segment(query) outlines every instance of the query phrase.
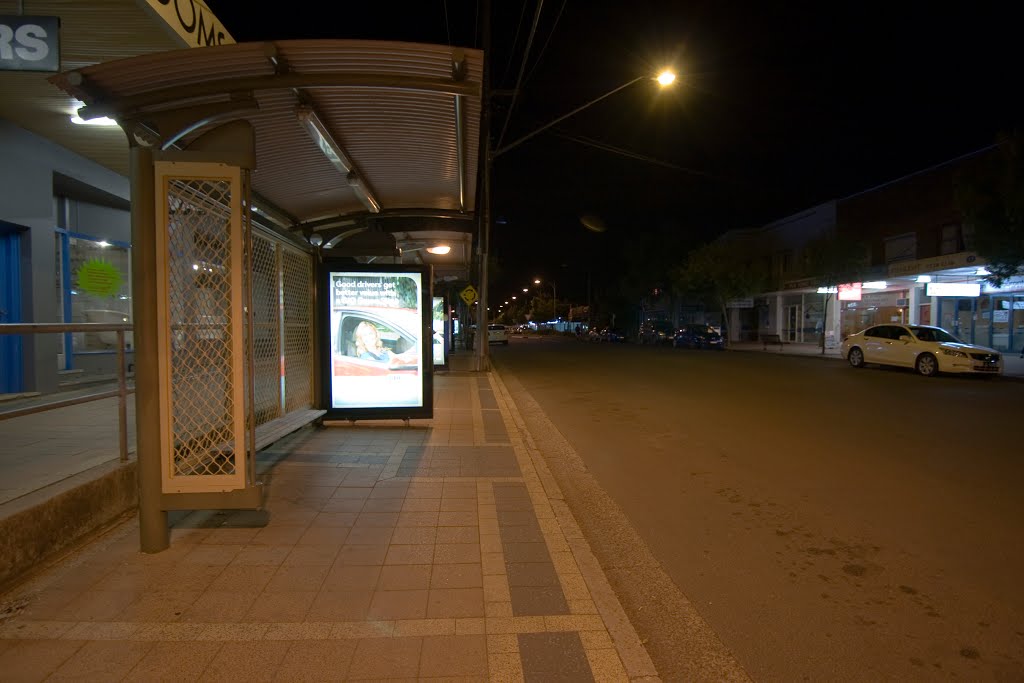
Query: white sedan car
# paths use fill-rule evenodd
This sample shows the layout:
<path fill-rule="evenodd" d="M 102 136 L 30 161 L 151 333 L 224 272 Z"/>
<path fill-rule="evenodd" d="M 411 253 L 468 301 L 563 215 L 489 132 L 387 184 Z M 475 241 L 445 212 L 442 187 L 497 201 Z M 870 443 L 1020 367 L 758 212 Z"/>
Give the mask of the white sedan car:
<path fill-rule="evenodd" d="M 1000 353 L 990 348 L 971 344 L 966 344 L 942 328 L 930 326 L 914 325 L 883 324 L 874 326 L 846 338 L 841 345 L 842 356 L 854 367 L 858 368 L 870 363 L 914 368 L 920 375 L 933 376 L 939 373 L 975 373 L 993 375 L 1002 373 L 1002 359 Z"/>

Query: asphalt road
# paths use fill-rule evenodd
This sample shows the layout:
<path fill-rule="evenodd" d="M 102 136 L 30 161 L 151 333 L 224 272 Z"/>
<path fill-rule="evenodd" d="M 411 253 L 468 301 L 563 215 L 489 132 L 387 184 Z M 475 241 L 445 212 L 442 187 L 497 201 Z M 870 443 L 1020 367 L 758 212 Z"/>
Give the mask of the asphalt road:
<path fill-rule="evenodd" d="M 906 370 L 853 369 L 836 360 L 749 352 L 715 352 L 518 337 L 507 347 L 491 347 L 492 360 L 543 451 L 665 680 L 749 678 L 755 681 L 1024 680 L 1024 428 L 1024 384 L 1001 378 L 920 377 Z"/>

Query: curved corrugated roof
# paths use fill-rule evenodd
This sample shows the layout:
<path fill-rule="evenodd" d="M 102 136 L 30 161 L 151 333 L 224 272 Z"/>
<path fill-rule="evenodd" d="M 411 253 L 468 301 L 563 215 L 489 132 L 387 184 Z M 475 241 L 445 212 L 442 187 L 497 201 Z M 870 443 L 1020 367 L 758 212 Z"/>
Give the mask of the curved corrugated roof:
<path fill-rule="evenodd" d="M 257 167 L 253 175 L 253 193 L 300 223 L 330 224 L 330 218 L 365 220 L 369 211 L 344 174 L 328 160 L 295 115 L 300 104 L 311 108 L 354 166 L 380 206 L 379 222 L 385 223 L 389 215 L 401 214 L 406 221 L 418 211 L 434 216 L 467 217 L 473 215 L 477 176 L 483 59 L 481 51 L 428 44 L 356 40 L 302 40 L 236 44 L 161 52 L 107 62 L 56 75 L 49 80 L 87 105 L 84 114 L 167 123 L 155 114 L 199 105 L 220 104 L 252 96 L 259 108 L 234 117 L 250 120 L 255 130 Z M 209 128 L 201 128 L 181 138 L 182 147 Z M 470 222 L 452 221 L 451 229 L 472 230 Z M 179 131 L 157 130 L 163 141 Z M 456 98 L 462 109 L 460 134 Z M 454 62 L 462 61 L 457 79 Z"/>

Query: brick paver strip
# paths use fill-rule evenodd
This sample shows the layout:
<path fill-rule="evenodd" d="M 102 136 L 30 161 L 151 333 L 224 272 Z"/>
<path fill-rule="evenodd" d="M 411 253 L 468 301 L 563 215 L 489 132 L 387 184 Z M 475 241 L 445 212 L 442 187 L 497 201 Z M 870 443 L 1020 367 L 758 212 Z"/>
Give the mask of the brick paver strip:
<path fill-rule="evenodd" d="M 524 677 L 527 683 L 532 681 L 545 682 L 554 680 L 563 681 L 582 682 L 594 680 L 580 637 L 575 633 L 527 633 L 518 635 L 519 650 L 522 662 Z"/>

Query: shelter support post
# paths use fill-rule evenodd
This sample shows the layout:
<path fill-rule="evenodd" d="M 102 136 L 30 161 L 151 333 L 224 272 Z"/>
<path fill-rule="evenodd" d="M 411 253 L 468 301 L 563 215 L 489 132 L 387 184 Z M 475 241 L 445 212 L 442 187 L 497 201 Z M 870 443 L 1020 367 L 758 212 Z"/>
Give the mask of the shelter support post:
<path fill-rule="evenodd" d="M 155 553 L 167 549 L 170 541 L 167 513 L 162 504 L 159 390 L 157 336 L 157 309 L 155 202 L 153 150 L 133 143 L 130 150 L 132 243 L 133 311 L 135 354 L 137 461 L 139 493 L 140 544 L 142 552 Z"/>

